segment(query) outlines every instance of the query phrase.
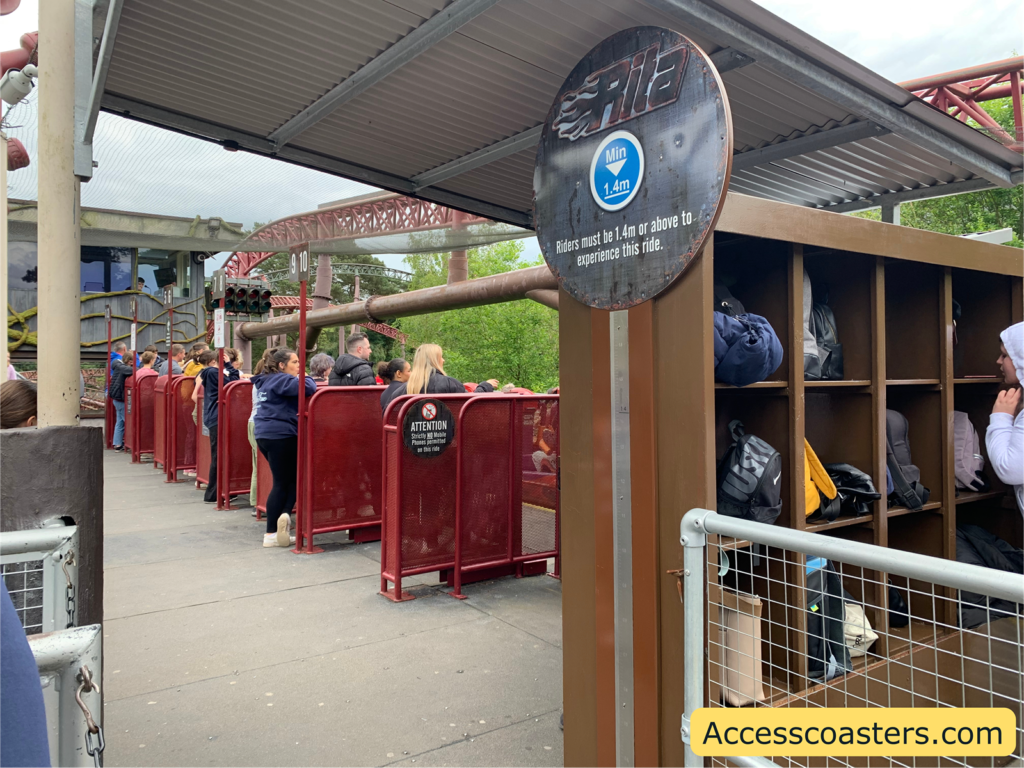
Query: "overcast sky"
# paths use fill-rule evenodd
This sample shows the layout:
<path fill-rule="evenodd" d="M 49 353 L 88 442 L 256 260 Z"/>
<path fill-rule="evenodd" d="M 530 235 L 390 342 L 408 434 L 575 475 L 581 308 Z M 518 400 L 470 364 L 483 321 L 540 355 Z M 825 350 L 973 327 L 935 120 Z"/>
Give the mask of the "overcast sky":
<path fill-rule="evenodd" d="M 216 216 L 248 226 L 316 208 L 318 204 L 373 191 L 366 185 L 243 152 L 227 153 L 217 145 L 101 113 L 94 146 L 99 166 L 92 181 L 82 187 L 83 205 L 179 216 Z M 759 4 L 895 83 L 1006 58 L 1024 50 L 1024 4 L 1017 0 L 832 0 L 823 3 L 807 0 L 756 0 Z M 8 175 L 10 197 L 35 199 L 35 104 L 22 104 L 10 114 L 11 135 L 20 139 L 29 150 L 34 165 Z M 37 29 L 38 0 L 23 0 L 18 10 L 0 20 L 0 51 L 17 48 L 20 34 Z M 540 254 L 535 237 L 525 241 L 527 256 Z M 384 258 L 392 266 L 401 267 L 401 255 Z"/>

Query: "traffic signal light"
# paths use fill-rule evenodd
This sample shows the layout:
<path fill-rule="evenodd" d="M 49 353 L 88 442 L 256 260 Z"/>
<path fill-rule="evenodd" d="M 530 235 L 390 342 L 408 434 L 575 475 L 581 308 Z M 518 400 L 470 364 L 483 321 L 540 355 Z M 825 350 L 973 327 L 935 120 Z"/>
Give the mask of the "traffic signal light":
<path fill-rule="evenodd" d="M 225 289 L 224 308 L 227 312 L 235 312 L 239 311 L 238 301 L 241 299 L 241 310 L 244 311 L 245 307 L 245 291 L 234 285 L 228 284 Z M 241 296 L 238 295 L 241 289 Z"/>
<path fill-rule="evenodd" d="M 234 278 L 231 283 L 226 284 L 224 291 L 223 307 L 226 312 L 238 315 L 260 315 L 268 313 L 271 309 L 272 290 L 264 280 L 247 278 Z M 221 305 L 219 299 L 213 299 L 211 287 L 207 286 L 206 290 L 205 303 L 207 311 L 211 313 Z"/>

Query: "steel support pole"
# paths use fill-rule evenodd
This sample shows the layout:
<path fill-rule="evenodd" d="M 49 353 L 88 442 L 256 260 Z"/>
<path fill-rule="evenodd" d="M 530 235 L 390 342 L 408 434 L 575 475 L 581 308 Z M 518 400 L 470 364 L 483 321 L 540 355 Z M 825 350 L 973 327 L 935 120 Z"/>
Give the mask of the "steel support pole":
<path fill-rule="evenodd" d="M 466 250 L 451 251 L 448 263 L 447 276 L 447 284 L 450 285 L 455 283 L 462 282 L 468 279 L 468 258 Z M 466 215 L 461 211 L 455 210 L 453 214 L 452 231 L 464 229 L 464 222 Z"/>
<path fill-rule="evenodd" d="M 8 289 L 8 242 L 7 233 L 8 229 L 7 162 L 7 135 L 0 131 L 0 158 L 4 158 L 0 164 L 0 317 L 3 323 L 3 347 L 7 353 L 9 342 L 7 327 L 8 310 L 7 305 Z M 7 380 L 8 365 L 4 359 L 0 372 L 0 383 Z"/>
<path fill-rule="evenodd" d="M 210 473 L 209 482 L 216 484 L 216 509 L 221 510 L 230 506 L 230 498 L 227 504 L 222 503 L 222 486 L 219 481 L 222 465 L 220 458 L 221 449 L 223 445 L 223 439 L 226 434 L 225 423 L 223 418 L 225 398 L 224 387 L 224 349 L 222 344 L 218 349 L 218 383 L 217 404 L 218 408 L 216 455 L 211 450 L 211 457 L 216 459 L 216 473 Z M 225 300 L 221 298 L 221 308 L 225 308 Z"/>
<path fill-rule="evenodd" d="M 75 57 L 67 54 L 75 50 L 75 0 L 39 0 L 39 44 L 41 49 L 65 54 L 44 57 L 39 67 L 38 130 L 39 163 L 38 180 L 38 366 L 38 418 L 40 426 L 75 426 L 79 424 L 80 326 L 80 184 L 74 173 L 75 123 Z"/>
<path fill-rule="evenodd" d="M 620 766 L 634 766 L 634 685 L 633 662 L 633 587 L 630 441 L 628 311 L 623 310 L 609 313 L 610 331 L 612 477 L 614 614 L 616 745 L 616 765 Z"/>
<path fill-rule="evenodd" d="M 303 279 L 300 283 L 299 321 L 299 335 L 300 343 L 298 353 L 299 359 L 298 404 L 297 452 L 296 483 L 297 492 L 296 501 L 296 540 L 295 553 L 312 554 L 321 550 L 313 548 L 312 539 L 313 524 L 305 503 L 305 440 L 307 426 L 305 385 L 306 367 L 306 351 L 304 341 L 306 337 L 306 317 L 307 281 Z M 282 514 L 290 514 L 290 510 L 285 510 Z"/>

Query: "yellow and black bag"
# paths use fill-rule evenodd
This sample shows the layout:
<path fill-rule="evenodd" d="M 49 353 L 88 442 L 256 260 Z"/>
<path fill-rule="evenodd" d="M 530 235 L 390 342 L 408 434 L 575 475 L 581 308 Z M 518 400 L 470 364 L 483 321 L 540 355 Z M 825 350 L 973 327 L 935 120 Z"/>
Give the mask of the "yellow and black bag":
<path fill-rule="evenodd" d="M 807 440 L 805 438 L 805 468 L 804 472 L 806 515 L 809 520 L 817 520 L 832 521 L 839 516 L 841 509 L 841 502 L 836 487 L 828 473 L 818 458 Z"/>

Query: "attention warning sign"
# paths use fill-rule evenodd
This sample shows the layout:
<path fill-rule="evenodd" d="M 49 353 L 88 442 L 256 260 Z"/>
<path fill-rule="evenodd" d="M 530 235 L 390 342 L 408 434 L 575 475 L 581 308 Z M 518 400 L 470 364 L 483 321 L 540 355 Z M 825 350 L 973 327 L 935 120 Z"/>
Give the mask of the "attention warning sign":
<path fill-rule="evenodd" d="M 415 455 L 421 457 L 430 457 L 439 455 L 444 452 L 454 439 L 455 427 L 453 415 L 444 403 L 437 400 L 425 400 L 414 403 L 405 419 L 403 436 L 405 446 Z"/>

